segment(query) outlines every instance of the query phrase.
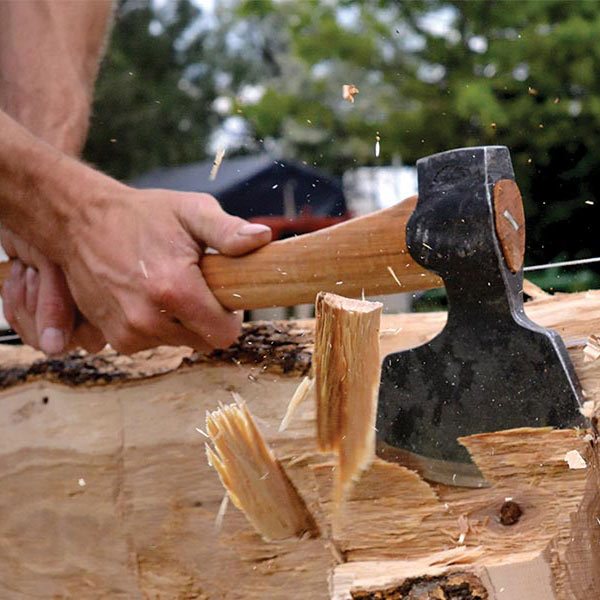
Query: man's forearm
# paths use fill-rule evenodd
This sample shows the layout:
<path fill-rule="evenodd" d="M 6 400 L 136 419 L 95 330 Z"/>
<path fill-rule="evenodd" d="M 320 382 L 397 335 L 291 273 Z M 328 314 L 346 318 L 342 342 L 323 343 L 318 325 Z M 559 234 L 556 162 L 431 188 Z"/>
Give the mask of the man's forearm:
<path fill-rule="evenodd" d="M 77 155 L 81 151 L 86 137 L 94 84 L 103 47 L 107 36 L 113 4 L 112 0 L 20 0 L 0 2 L 0 108 L 37 136 L 68 154 Z"/>
<path fill-rule="evenodd" d="M 62 264 L 69 251 L 71 224 L 85 219 L 84 208 L 118 192 L 124 186 L 69 156 L 36 137 L 4 112 L 0 111 L 0 219 L 1 224 L 35 246 L 54 262 Z"/>

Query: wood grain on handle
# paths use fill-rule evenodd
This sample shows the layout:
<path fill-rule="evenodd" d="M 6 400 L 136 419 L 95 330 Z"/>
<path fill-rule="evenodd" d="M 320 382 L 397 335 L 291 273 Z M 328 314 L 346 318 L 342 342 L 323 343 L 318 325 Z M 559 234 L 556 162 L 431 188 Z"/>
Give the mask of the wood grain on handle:
<path fill-rule="evenodd" d="M 1 261 L 0 264 L 0 286 L 7 280 L 10 274 L 11 264 L 12 264 L 10 260 L 8 261 Z"/>
<path fill-rule="evenodd" d="M 314 302 L 317 292 L 326 291 L 350 297 L 359 297 L 364 290 L 365 295 L 376 295 L 426 289 L 443 286 L 440 278 L 423 268 L 412 259 L 406 247 L 405 233 L 406 223 L 416 205 L 416 197 L 412 197 L 397 205 L 311 233 L 274 242 L 246 256 L 231 258 L 220 255 L 207 255 L 202 259 L 201 268 L 210 288 L 221 303 L 230 310 L 285 306 Z M 401 286 L 396 282 L 390 268 L 400 281 Z"/>
<path fill-rule="evenodd" d="M 323 291 L 350 297 L 385 294 L 427 289 L 443 286 L 441 279 L 417 264 L 411 257 L 406 247 L 405 233 L 406 223 L 416 205 L 416 197 L 412 197 L 397 205 L 314 232 L 274 242 L 248 255 L 234 258 L 211 254 L 205 255 L 201 262 L 201 268 L 208 285 L 222 305 L 231 310 L 289 306 L 314 302 L 318 292 Z M 7 279 L 10 269 L 10 262 L 1 262 L 0 267 L 0 283 Z M 395 274 L 401 285 L 397 283 L 391 271 Z"/>

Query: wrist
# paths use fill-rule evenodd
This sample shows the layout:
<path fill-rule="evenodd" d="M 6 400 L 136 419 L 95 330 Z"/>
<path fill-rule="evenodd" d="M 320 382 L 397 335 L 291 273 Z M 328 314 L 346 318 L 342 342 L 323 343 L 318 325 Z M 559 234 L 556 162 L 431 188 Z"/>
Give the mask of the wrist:
<path fill-rule="evenodd" d="M 94 235 L 94 229 L 106 221 L 111 210 L 129 201 L 130 189 L 116 180 L 78 161 L 65 156 L 63 164 L 52 174 L 46 174 L 43 185 L 48 187 L 44 194 L 47 199 L 51 214 L 49 218 L 54 224 L 55 229 L 44 241 L 48 256 L 67 271 L 69 259 L 79 252 L 81 242 Z"/>

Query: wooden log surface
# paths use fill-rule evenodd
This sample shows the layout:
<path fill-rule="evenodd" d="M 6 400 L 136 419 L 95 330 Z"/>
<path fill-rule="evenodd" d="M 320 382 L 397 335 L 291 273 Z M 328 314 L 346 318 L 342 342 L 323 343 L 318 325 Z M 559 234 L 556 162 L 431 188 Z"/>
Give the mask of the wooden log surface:
<path fill-rule="evenodd" d="M 198 357 L 186 349 L 161 348 L 129 358 L 109 354 L 93 357 L 74 355 L 63 361 L 45 361 L 29 348 L 1 348 L 0 397 L 0 598 L 179 598 L 183 599 L 244 598 L 368 598 L 372 588 L 392 591 L 414 585 L 417 577 L 442 591 L 455 584 L 477 589 L 482 584 L 489 599 L 594 599 L 600 587 L 600 500 L 596 449 L 577 431 L 522 430 L 473 436 L 466 443 L 493 486 L 486 490 L 469 490 L 428 484 L 406 468 L 378 461 L 362 476 L 334 530 L 331 526 L 331 463 L 316 450 L 314 402 L 302 403 L 285 432 L 277 431 L 288 402 L 310 363 L 313 323 L 249 325 L 237 346 L 211 357 Z M 231 390 L 240 394 L 319 525 L 321 538 L 264 542 L 237 510 L 229 507 L 218 530 L 214 525 L 224 493 L 217 474 L 206 465 L 203 436 L 195 429 L 203 426 L 205 412 L 231 400 Z M 544 298 L 525 305 L 532 319 L 563 334 L 588 398 L 600 401 L 600 360 L 583 362 L 583 350 L 588 334 L 600 332 L 600 291 Z M 382 353 L 413 346 L 430 339 L 444 325 L 443 313 L 384 316 L 381 337 Z M 587 469 L 570 470 L 563 456 L 577 449 L 587 462 Z M 505 508 L 509 498 L 521 508 L 520 517 Z"/>

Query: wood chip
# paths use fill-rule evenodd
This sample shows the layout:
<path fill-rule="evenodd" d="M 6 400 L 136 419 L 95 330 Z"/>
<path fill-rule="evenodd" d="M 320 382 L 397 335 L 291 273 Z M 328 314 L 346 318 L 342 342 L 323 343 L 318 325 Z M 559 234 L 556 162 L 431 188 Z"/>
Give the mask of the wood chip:
<path fill-rule="evenodd" d="M 212 181 L 216 179 L 219 170 L 222 162 L 225 155 L 225 148 L 219 148 L 216 152 L 215 158 L 211 169 L 209 177 L 210 181 Z"/>
<path fill-rule="evenodd" d="M 331 293 L 320 293 L 316 302 L 316 328 L 313 364 L 316 383 L 317 413 L 317 440 L 321 451 L 333 451 L 337 456 L 334 487 L 334 503 L 339 507 L 352 482 L 371 462 L 375 453 L 375 424 L 381 365 L 379 353 L 379 334 L 382 303 L 348 299 Z"/>
<path fill-rule="evenodd" d="M 572 450 L 565 453 L 564 461 L 567 462 L 570 469 L 587 469 L 587 463 L 577 450 Z"/>
<path fill-rule="evenodd" d="M 218 511 L 215 520 L 215 529 L 220 531 L 229 503 L 229 496 L 227 492 L 226 492 L 222 500 Z"/>
<path fill-rule="evenodd" d="M 310 512 L 280 463 L 266 443 L 245 403 L 238 396 L 237 403 L 221 407 L 217 410 L 206 415 L 206 430 L 213 446 L 206 444 L 207 461 L 217 472 L 233 504 L 244 513 L 249 522 L 265 540 L 275 540 L 308 535 L 317 536 L 318 528 Z"/>
<path fill-rule="evenodd" d="M 458 525 L 460 536 L 459 534 L 458 543 L 459 545 L 463 545 L 465 541 L 466 537 L 470 530 L 470 527 L 468 517 L 465 515 L 460 515 L 458 519 Z"/>
<path fill-rule="evenodd" d="M 286 430 L 290 422 L 293 415 L 298 407 L 308 396 L 314 387 L 314 379 L 311 375 L 304 378 L 296 389 L 289 403 L 285 414 L 280 425 L 279 430 L 281 432 Z"/>
<path fill-rule="evenodd" d="M 588 337 L 587 343 L 583 351 L 584 353 L 584 362 L 591 362 L 597 360 L 600 356 L 600 335 L 593 334 Z"/>
<path fill-rule="evenodd" d="M 596 402 L 593 400 L 589 400 L 584 402 L 582 407 L 580 409 L 580 413 L 588 419 L 592 419 L 595 415 L 597 410 L 596 407 Z"/>
<path fill-rule="evenodd" d="M 355 100 L 354 96 L 359 93 L 359 89 L 353 84 L 344 84 L 342 91 L 343 99 L 348 101 L 353 104 Z"/>

